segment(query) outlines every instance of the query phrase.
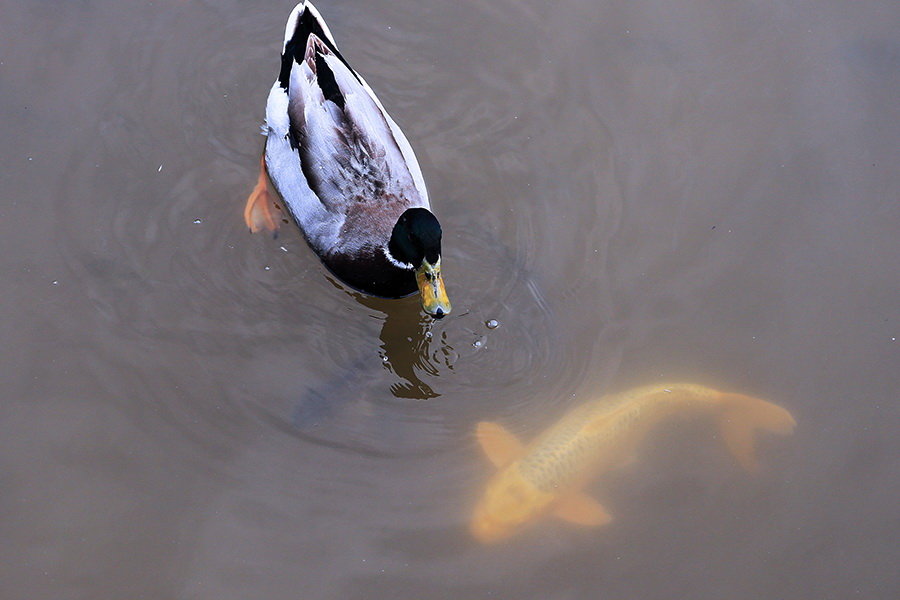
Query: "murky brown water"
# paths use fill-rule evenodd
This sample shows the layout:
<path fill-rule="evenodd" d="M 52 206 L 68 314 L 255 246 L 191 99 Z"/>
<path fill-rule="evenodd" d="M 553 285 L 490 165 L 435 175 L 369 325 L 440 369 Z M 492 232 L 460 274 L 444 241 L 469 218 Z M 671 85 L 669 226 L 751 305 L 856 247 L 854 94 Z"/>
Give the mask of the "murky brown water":
<path fill-rule="evenodd" d="M 900 448 L 898 432 L 900 373 L 899 175 L 900 13 L 895 2 L 523 1 L 319 1 L 344 55 L 365 75 L 415 147 L 445 232 L 444 269 L 455 314 L 437 324 L 424 319 L 415 298 L 393 302 L 361 297 L 333 282 L 293 227 L 276 239 L 247 233 L 240 217 L 264 141 L 258 131 L 291 1 L 0 0 L 0 230 L 2 401 L 0 408 L 0 598 L 47 598 L 385 598 L 896 598 L 900 592 Z M 549 519 L 499 546 L 480 546 L 466 531 L 475 498 L 491 472 L 473 437 L 475 422 L 494 419 L 527 439 L 592 395 L 670 380 L 695 381 L 765 397 L 788 407 L 800 422 L 794 437 L 764 439 L 762 475 L 750 476 L 734 466 L 708 423 L 690 421 L 663 427 L 636 464 L 588 486 L 616 518 L 605 529 L 587 530 Z"/>

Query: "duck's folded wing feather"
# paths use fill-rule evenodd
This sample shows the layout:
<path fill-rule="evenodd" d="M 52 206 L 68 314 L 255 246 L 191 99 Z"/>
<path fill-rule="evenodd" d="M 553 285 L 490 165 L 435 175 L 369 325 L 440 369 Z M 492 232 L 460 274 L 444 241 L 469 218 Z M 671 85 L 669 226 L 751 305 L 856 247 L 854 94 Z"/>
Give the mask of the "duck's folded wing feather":
<path fill-rule="evenodd" d="M 315 34 L 308 37 L 304 59 L 294 63 L 290 76 L 288 108 L 291 144 L 299 153 L 300 165 L 310 188 L 329 211 L 344 212 L 350 202 L 402 202 L 411 206 L 422 206 L 423 202 L 405 157 L 381 108 L 357 76 Z"/>

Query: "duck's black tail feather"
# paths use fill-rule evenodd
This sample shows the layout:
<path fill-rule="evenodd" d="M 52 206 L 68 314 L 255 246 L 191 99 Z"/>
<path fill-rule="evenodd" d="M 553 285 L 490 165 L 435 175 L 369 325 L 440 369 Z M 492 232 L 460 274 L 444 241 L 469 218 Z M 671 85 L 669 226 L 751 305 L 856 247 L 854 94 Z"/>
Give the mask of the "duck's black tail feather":
<path fill-rule="evenodd" d="M 290 74 L 294 64 L 300 64 L 306 57 L 310 36 L 314 36 L 318 41 L 342 61 L 355 76 L 356 74 L 339 51 L 328 27 L 311 1 L 307 0 L 296 5 L 287 22 L 281 64 L 281 68 L 278 79 L 279 83 L 285 90 L 289 90 Z"/>

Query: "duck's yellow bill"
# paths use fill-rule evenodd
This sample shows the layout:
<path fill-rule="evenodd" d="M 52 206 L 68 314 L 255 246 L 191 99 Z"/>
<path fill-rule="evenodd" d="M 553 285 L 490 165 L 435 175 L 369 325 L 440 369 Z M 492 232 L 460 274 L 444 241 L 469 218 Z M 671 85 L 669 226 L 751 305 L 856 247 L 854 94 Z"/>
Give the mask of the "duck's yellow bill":
<path fill-rule="evenodd" d="M 445 289 L 444 283 L 441 274 L 440 257 L 433 266 L 427 260 L 423 260 L 422 264 L 416 271 L 416 279 L 422 300 L 423 308 L 429 315 L 440 318 L 450 313 L 451 305 Z"/>

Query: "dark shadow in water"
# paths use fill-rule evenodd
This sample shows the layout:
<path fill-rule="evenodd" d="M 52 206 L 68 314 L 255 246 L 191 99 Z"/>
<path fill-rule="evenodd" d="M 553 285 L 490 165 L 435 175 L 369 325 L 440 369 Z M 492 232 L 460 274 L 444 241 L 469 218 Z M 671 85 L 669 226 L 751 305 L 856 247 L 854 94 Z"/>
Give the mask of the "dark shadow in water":
<path fill-rule="evenodd" d="M 394 398 L 424 400 L 439 397 L 438 393 L 418 376 L 419 369 L 433 376 L 439 375 L 439 369 L 430 358 L 430 348 L 434 338 L 432 334 L 433 319 L 422 311 L 418 296 L 396 300 L 372 297 L 344 289 L 339 283 L 331 281 L 363 305 L 383 313 L 383 323 L 379 337 L 382 343 L 378 362 L 368 353 L 362 353 L 315 387 L 306 390 L 293 411 L 292 422 L 299 429 L 316 427 L 348 408 L 349 402 L 378 404 L 384 401 L 378 398 L 377 384 L 385 375 L 378 365 L 400 378 L 389 385 Z M 442 336 L 438 342 L 443 349 L 449 348 Z"/>
<path fill-rule="evenodd" d="M 369 400 L 367 391 L 371 388 L 367 384 L 380 373 L 373 366 L 373 361 L 365 355 L 361 355 L 321 383 L 304 391 L 294 408 L 291 419 L 294 426 L 303 431 L 319 427 L 322 423 L 331 419 L 352 402 L 364 402 Z"/>
<path fill-rule="evenodd" d="M 458 298 L 453 313 L 438 322 L 424 313 L 418 293 L 403 299 L 377 298 L 349 289 L 329 274 L 324 275 L 336 289 L 350 296 L 366 310 L 360 312 L 381 322 L 379 349 L 365 347 L 301 392 L 292 409 L 288 426 L 294 434 L 320 444 L 380 455 L 405 455 L 406 449 L 382 447 L 385 440 L 392 440 L 391 445 L 406 444 L 417 453 L 432 448 L 438 440 L 422 441 L 413 430 L 412 422 L 422 423 L 427 410 L 416 401 L 435 399 L 443 395 L 442 389 L 435 389 L 441 375 L 454 371 L 458 359 L 472 359 L 486 341 L 485 315 L 499 319 L 509 328 L 522 331 L 528 341 L 519 348 L 509 348 L 513 359 L 509 361 L 507 378 L 516 381 L 532 370 L 550 362 L 558 345 L 554 316 L 544 297 L 538 277 L 528 265 L 521 249 L 510 248 L 477 223 L 460 225 L 459 246 L 481 249 L 484 255 L 468 258 L 495 265 L 492 287 Z M 399 423 L 403 424 L 394 436 L 389 432 Z M 493 307 L 479 312 L 470 307 Z"/>
<path fill-rule="evenodd" d="M 423 400 L 437 397 L 441 395 L 420 379 L 417 371 L 422 370 L 433 376 L 439 375 L 439 369 L 429 360 L 429 348 L 434 339 L 432 332 L 433 319 L 422 311 L 418 295 L 399 300 L 389 300 L 360 296 L 356 299 L 364 305 L 384 313 L 384 319 L 379 337 L 381 341 L 381 356 L 384 366 L 403 380 L 391 384 L 391 392 L 396 398 L 418 399 Z"/>
<path fill-rule="evenodd" d="M 380 337 L 382 344 L 378 350 L 364 350 L 313 386 L 303 391 L 292 409 L 289 423 L 271 414 L 263 415 L 274 425 L 289 434 L 319 445 L 382 457 L 400 457 L 413 453 L 419 456 L 444 451 L 443 442 L 426 434 L 431 428 L 426 409 L 421 403 L 408 401 L 433 399 L 441 395 L 418 377 L 423 372 L 435 376 L 439 375 L 441 360 L 435 361 L 434 356 L 449 356 L 452 351 L 443 336 L 432 335 L 433 320 L 422 311 L 418 297 L 395 300 L 367 297 L 348 291 L 363 305 L 384 313 Z"/>

